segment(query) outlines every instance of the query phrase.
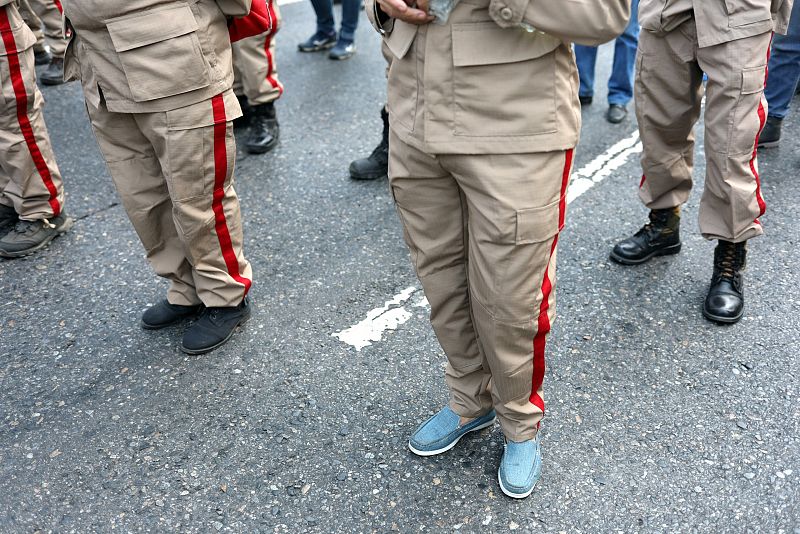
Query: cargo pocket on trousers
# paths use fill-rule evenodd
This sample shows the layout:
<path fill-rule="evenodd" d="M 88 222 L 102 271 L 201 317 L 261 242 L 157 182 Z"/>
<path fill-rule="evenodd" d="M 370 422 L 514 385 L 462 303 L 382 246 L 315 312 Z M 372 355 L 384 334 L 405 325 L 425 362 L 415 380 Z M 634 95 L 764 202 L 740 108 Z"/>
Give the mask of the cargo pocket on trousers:
<path fill-rule="evenodd" d="M 766 118 L 766 110 L 762 106 L 761 100 L 763 95 L 766 72 L 766 65 L 757 67 L 745 69 L 741 72 L 741 79 L 740 92 L 734 113 L 728 144 L 728 153 L 732 155 L 750 154 L 755 148 L 756 137 Z"/>
<path fill-rule="evenodd" d="M 563 217 L 560 216 L 560 206 L 562 199 L 559 199 L 549 204 L 541 207 L 516 210 L 516 230 L 515 243 L 518 245 L 538 243 L 545 241 L 551 238 L 561 230 L 563 226 Z"/>
<path fill-rule="evenodd" d="M 198 26 L 190 7 L 183 5 L 148 11 L 144 14 L 128 15 L 112 19 L 107 24 L 108 31 L 123 68 L 133 100 L 143 102 L 185 93 L 209 86 L 211 82 L 207 64 L 202 52 L 197 34 Z"/>
<path fill-rule="evenodd" d="M 215 116 L 211 100 L 205 100 L 201 102 L 166 112 L 167 132 L 167 154 L 169 165 L 168 183 L 171 196 L 175 201 L 187 201 L 197 198 L 192 203 L 202 209 L 211 208 L 212 196 L 217 172 L 216 159 L 225 155 L 224 167 L 220 167 L 220 172 L 226 172 L 226 182 L 222 185 L 227 188 L 232 177 L 232 169 L 227 167 L 233 164 L 233 150 L 231 117 L 223 116 L 218 120 L 225 120 L 225 136 L 219 140 L 215 136 Z M 223 98 L 226 110 L 235 105 L 235 97 L 230 90 Z M 215 147 L 215 143 L 225 143 L 220 147 Z"/>

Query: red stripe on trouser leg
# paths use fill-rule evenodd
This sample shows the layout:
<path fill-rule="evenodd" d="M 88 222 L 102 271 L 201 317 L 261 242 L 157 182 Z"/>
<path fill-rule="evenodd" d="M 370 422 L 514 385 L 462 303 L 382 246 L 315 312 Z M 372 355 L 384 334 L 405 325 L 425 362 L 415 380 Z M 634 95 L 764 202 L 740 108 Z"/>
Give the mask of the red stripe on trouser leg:
<path fill-rule="evenodd" d="M 47 164 L 36 141 L 28 113 L 28 97 L 21 71 L 19 58 L 6 7 L 2 7 L 0 11 L 0 31 L 6 51 L 10 77 L 16 101 L 17 118 L 22 134 L 30 153 L 36 169 L 40 176 L 50 196 L 48 200 L 54 217 L 59 215 L 62 208 L 57 198 L 58 192 Z"/>
<path fill-rule="evenodd" d="M 278 25 L 276 12 L 274 10 L 274 0 L 267 0 L 268 11 L 271 19 L 273 22 L 272 27 L 265 40 L 265 49 L 268 65 L 266 79 L 271 86 L 279 91 L 279 96 L 282 95 L 284 89 L 282 84 L 273 76 L 275 70 L 274 65 L 274 58 L 271 52 L 270 47 L 273 39 L 278 30 Z"/>
<path fill-rule="evenodd" d="M 545 352 L 546 338 L 550 331 L 551 326 L 548 314 L 550 297 L 553 287 L 549 271 L 558 240 L 559 235 L 557 232 L 553 239 L 541 287 L 542 299 L 537 324 L 537 331 L 533 340 L 533 368 L 532 389 L 530 397 L 530 401 L 544 413 L 545 409 L 544 401 L 538 392 L 542 385 L 545 372 Z M 559 206 L 559 233 L 564 224 L 566 207 L 566 192 L 569 179 L 573 156 L 573 148 L 566 151 Z"/>
<path fill-rule="evenodd" d="M 639 188 L 641 188 L 644 184 L 646 180 L 646 176 L 647 175 L 643 174 L 640 181 Z"/>
<path fill-rule="evenodd" d="M 749 163 L 752 174 L 753 173 L 756 183 L 756 197 L 759 208 L 759 215 L 754 221 L 760 225 L 759 217 L 763 216 L 766 210 L 766 204 L 762 196 L 760 178 L 758 171 L 757 156 L 759 137 L 765 125 L 766 119 L 766 111 L 764 107 L 765 98 L 762 92 L 757 111 L 759 119 L 759 128 L 756 134 L 753 153 Z M 765 66 L 765 73 L 764 86 L 766 86 L 768 75 L 768 64 L 770 56 L 772 37 L 767 50 L 767 66 Z"/>
<path fill-rule="evenodd" d="M 224 102 L 222 95 L 218 95 L 212 98 L 212 104 L 214 124 L 213 138 L 215 177 L 212 206 L 215 217 L 215 229 L 219 242 L 228 273 L 235 280 L 244 285 L 245 296 L 251 287 L 251 280 L 242 276 L 239 271 L 239 265 L 237 257 L 234 251 L 222 203 L 225 193 L 224 185 L 228 172 L 226 139 L 227 135 L 227 121 Z"/>
<path fill-rule="evenodd" d="M 63 8 L 61 4 L 60 0 L 54 0 L 54 3 L 57 8 L 62 15 L 63 13 Z"/>

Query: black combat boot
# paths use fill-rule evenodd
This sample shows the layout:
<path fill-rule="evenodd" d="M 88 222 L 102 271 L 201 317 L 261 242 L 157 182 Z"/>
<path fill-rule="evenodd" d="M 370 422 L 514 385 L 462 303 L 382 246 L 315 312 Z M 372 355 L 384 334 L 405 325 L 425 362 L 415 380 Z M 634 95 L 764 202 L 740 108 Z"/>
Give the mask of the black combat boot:
<path fill-rule="evenodd" d="M 183 337 L 181 349 L 185 353 L 195 355 L 207 353 L 226 343 L 233 334 L 237 326 L 245 322 L 250 317 L 250 307 L 246 296 L 240 305 L 233 307 L 206 307 L 202 312 L 198 320 L 187 329 Z"/>
<path fill-rule="evenodd" d="M 681 249 L 679 232 L 680 216 L 680 207 L 666 209 L 651 210 L 649 216 L 649 222 L 632 236 L 621 241 L 615 245 L 610 255 L 611 259 L 619 263 L 627 265 L 641 264 L 655 256 L 677 254 Z"/>
<path fill-rule="evenodd" d="M 39 77 L 39 80 L 42 84 L 51 86 L 54 85 L 59 85 L 64 83 L 64 58 L 52 57 L 51 61 Z"/>
<path fill-rule="evenodd" d="M 373 151 L 369 157 L 356 160 L 351 163 L 349 169 L 350 175 L 352 179 L 361 180 L 372 180 L 386 177 L 388 174 L 389 127 L 388 114 L 384 107 L 381 112 L 383 127 L 382 139 L 380 143 Z"/>
<path fill-rule="evenodd" d="M 16 211 L 13 207 L 7 206 L 0 204 L 0 239 L 2 239 L 6 234 L 12 230 L 18 221 L 18 215 Z"/>
<path fill-rule="evenodd" d="M 246 97 L 240 95 L 236 95 L 238 101 L 240 105 L 242 112 L 242 116 L 235 119 L 233 121 L 234 130 L 237 130 L 245 128 L 249 125 L 251 112 L 251 108 Z"/>
<path fill-rule="evenodd" d="M 772 148 L 778 146 L 781 138 L 782 119 L 775 117 L 768 116 L 764 127 L 759 137 L 758 144 L 758 148 Z"/>
<path fill-rule="evenodd" d="M 734 323 L 739 321 L 743 314 L 744 303 L 743 294 L 743 271 L 746 265 L 746 242 L 734 243 L 720 240 L 714 252 L 714 269 L 710 287 L 703 308 L 703 315 L 709 320 L 720 323 Z"/>
<path fill-rule="evenodd" d="M 202 305 L 175 305 L 170 303 L 165 299 L 147 309 L 142 315 L 141 322 L 143 328 L 149 330 L 154 330 L 163 328 L 194 316 L 202 310 Z"/>
<path fill-rule="evenodd" d="M 277 145 L 279 138 L 279 125 L 276 114 L 274 103 L 269 103 L 251 106 L 250 113 L 250 129 L 245 142 L 245 147 L 248 152 L 252 154 L 262 154 L 270 151 Z"/>

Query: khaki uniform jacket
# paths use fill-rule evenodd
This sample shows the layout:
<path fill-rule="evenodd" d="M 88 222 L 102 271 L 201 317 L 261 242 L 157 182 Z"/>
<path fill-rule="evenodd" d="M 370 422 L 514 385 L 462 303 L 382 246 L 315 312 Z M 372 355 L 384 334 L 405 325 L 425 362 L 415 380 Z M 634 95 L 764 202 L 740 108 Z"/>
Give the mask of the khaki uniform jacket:
<path fill-rule="evenodd" d="M 65 80 L 82 79 L 87 99 L 97 108 L 101 91 L 109 111 L 124 113 L 143 113 L 168 111 L 209 99 L 232 88 L 231 49 L 227 27 L 227 16 L 240 16 L 249 13 L 251 0 L 62 0 L 66 23 L 75 30 L 65 56 Z M 79 64 L 75 45 L 82 47 L 86 65 Z"/>
<path fill-rule="evenodd" d="M 639 22 L 644 30 L 657 34 L 668 33 L 692 16 L 692 10 L 695 19 L 699 47 L 703 48 L 772 31 L 782 34 L 787 32 L 793 0 L 640 0 L 639 9 Z"/>
<path fill-rule="evenodd" d="M 580 124 L 580 109 L 577 97 L 577 75 L 570 43 L 598 44 L 618 36 L 626 26 L 630 13 L 630 0 L 461 0 L 444 25 L 430 24 L 418 26 L 387 18 L 377 7 L 375 0 L 366 0 L 366 11 L 374 27 L 384 35 L 385 43 L 393 56 L 389 71 L 388 104 L 391 128 L 405 142 L 429 154 L 475 154 L 528 153 L 567 149 L 576 146 Z"/>

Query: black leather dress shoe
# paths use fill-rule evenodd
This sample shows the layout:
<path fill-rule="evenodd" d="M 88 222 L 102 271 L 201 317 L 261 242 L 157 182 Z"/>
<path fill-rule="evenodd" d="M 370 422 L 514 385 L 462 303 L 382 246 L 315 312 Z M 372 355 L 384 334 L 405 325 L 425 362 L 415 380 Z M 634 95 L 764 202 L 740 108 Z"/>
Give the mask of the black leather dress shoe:
<path fill-rule="evenodd" d="M 611 104 L 608 109 L 606 115 L 607 121 L 613 124 L 617 124 L 622 122 L 626 118 L 628 114 L 627 108 L 625 106 L 617 104 Z"/>
<path fill-rule="evenodd" d="M 237 327 L 248 319 L 250 315 L 250 306 L 246 296 L 240 305 L 233 307 L 208 307 L 204 309 L 198 320 L 187 329 L 183 337 L 181 350 L 187 354 L 196 355 L 207 353 L 219 347 L 228 341 Z"/>
<path fill-rule="evenodd" d="M 188 306 L 171 304 L 165 299 L 147 309 L 142 316 L 141 323 L 143 328 L 149 330 L 154 330 L 163 328 L 179 322 L 183 320 L 194 316 L 202 309 L 202 305 L 194 305 Z"/>
<path fill-rule="evenodd" d="M 780 142 L 782 125 L 782 119 L 768 116 L 764 127 L 759 136 L 758 144 L 758 148 L 772 148 L 778 146 Z"/>
<path fill-rule="evenodd" d="M 621 241 L 615 245 L 610 254 L 612 260 L 625 265 L 641 264 L 656 256 L 675 254 L 681 251 L 681 245 L 679 233 L 680 215 L 679 207 L 669 209 L 651 210 L 649 217 L 649 222 L 632 236 Z"/>
<path fill-rule="evenodd" d="M 743 277 L 742 272 L 746 265 L 746 242 L 734 243 L 720 240 L 715 250 L 714 257 L 714 269 L 710 287 L 703 306 L 703 315 L 709 320 L 720 323 L 734 323 L 739 321 L 743 315 L 744 304 L 743 291 Z"/>

